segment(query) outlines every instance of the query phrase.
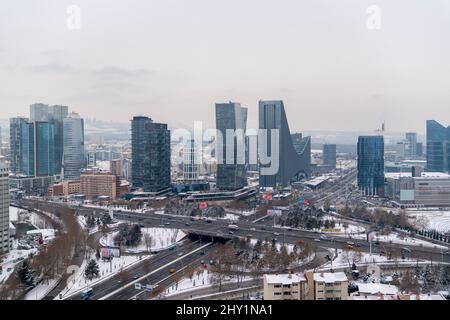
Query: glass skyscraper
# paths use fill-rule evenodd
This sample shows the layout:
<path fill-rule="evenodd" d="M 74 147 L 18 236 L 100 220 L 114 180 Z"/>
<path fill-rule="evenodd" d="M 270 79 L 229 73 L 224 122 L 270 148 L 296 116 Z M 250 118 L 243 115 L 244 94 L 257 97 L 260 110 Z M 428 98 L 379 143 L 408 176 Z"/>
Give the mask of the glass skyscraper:
<path fill-rule="evenodd" d="M 358 186 L 364 195 L 373 195 L 384 196 L 384 184 L 385 179 L 384 172 L 384 136 L 360 136 L 358 139 L 357 149 L 358 159 L 357 169 L 358 167 Z"/>
<path fill-rule="evenodd" d="M 445 127 L 440 124 L 436 121 L 432 120 L 427 120 L 427 171 L 434 172 L 450 172 L 450 127 Z"/>
<path fill-rule="evenodd" d="M 336 149 L 336 144 L 324 144 L 323 147 L 323 155 L 322 153 L 323 159 L 323 165 L 328 167 L 331 169 L 335 169 L 336 167 L 336 158 L 337 154 Z"/>
<path fill-rule="evenodd" d="M 236 190 L 247 186 L 246 141 L 245 137 L 247 118 L 247 108 L 243 108 L 239 103 L 230 102 L 228 103 L 217 103 L 215 107 L 216 111 L 216 130 L 221 133 L 222 137 L 217 139 L 216 156 L 218 160 L 217 171 L 217 188 L 221 190 Z M 227 136 L 227 130 L 233 130 L 235 134 L 232 138 Z"/>
<path fill-rule="evenodd" d="M 53 125 L 54 131 L 54 170 L 55 174 L 60 174 L 62 170 L 63 155 L 64 149 L 64 135 L 63 124 L 64 120 L 68 115 L 68 106 L 55 105 L 48 108 L 48 121 Z"/>
<path fill-rule="evenodd" d="M 138 116 L 133 118 L 132 123 L 132 183 L 134 188 L 142 188 L 144 192 L 151 192 L 158 193 L 171 187 L 171 166 L 170 133 L 166 124 L 154 123 L 153 120 L 147 117 Z"/>
<path fill-rule="evenodd" d="M 260 163 L 260 175 L 259 182 L 261 187 L 275 187 L 278 185 L 284 186 L 288 185 L 291 180 L 304 176 L 309 176 L 311 171 L 311 151 L 309 138 L 303 138 L 300 134 L 300 138 L 294 147 L 293 137 L 291 135 L 284 107 L 283 101 L 259 101 L 259 129 L 263 129 L 267 130 L 267 135 L 266 146 L 260 142 L 257 149 L 264 150 L 263 152 L 270 156 L 278 156 L 273 154 L 275 146 L 272 146 L 271 129 L 279 129 L 279 138 L 277 142 L 279 149 L 279 169 L 276 175 L 265 175 L 261 174 L 263 168 L 271 167 L 269 165 Z"/>
<path fill-rule="evenodd" d="M 85 156 L 84 133 L 84 122 L 77 113 L 72 113 L 63 120 L 63 160 L 64 180 L 79 180 L 82 170 L 85 166 Z"/>

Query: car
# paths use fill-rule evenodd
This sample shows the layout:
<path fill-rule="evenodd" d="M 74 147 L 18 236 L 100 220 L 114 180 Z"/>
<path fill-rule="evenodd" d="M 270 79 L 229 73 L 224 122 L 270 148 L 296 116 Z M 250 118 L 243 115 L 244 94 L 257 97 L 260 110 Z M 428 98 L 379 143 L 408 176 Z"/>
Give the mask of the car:
<path fill-rule="evenodd" d="M 274 242 L 277 242 L 279 240 L 276 238 L 272 238 L 273 243 Z"/>
<path fill-rule="evenodd" d="M 280 234 L 278 232 L 274 232 L 274 236 L 279 236 Z"/>
<path fill-rule="evenodd" d="M 252 227 L 254 228 L 249 229 L 252 231 L 256 231 L 256 228 Z"/>
<path fill-rule="evenodd" d="M 200 255 L 203 255 L 201 256 L 205 255 L 205 252 L 204 251 L 200 251 Z"/>
<path fill-rule="evenodd" d="M 196 218 L 195 217 L 191 217 L 190 220 L 192 221 L 196 221 Z"/>
<path fill-rule="evenodd" d="M 140 276 L 137 275 L 133 276 L 133 280 L 137 280 L 139 277 Z"/>
<path fill-rule="evenodd" d="M 176 269 L 172 268 L 169 270 L 169 274 L 170 273 L 172 274 L 176 272 Z"/>
<path fill-rule="evenodd" d="M 253 237 L 253 235 L 252 234 L 248 234 L 247 237 L 248 239 L 252 239 Z"/>
<path fill-rule="evenodd" d="M 181 252 L 177 255 L 180 257 L 184 255 L 184 252 Z"/>
<path fill-rule="evenodd" d="M 202 265 L 206 263 L 205 262 L 204 260 L 201 260 L 201 263 Z"/>
<path fill-rule="evenodd" d="M 232 231 L 227 232 L 231 235 L 233 235 L 235 233 Z"/>
<path fill-rule="evenodd" d="M 315 242 L 321 242 L 321 240 L 319 239 L 314 239 Z"/>
<path fill-rule="evenodd" d="M 186 222 L 185 225 L 186 226 L 190 226 L 191 224 Z"/>
<path fill-rule="evenodd" d="M 291 232 L 293 229 L 291 228 L 287 228 L 287 231 Z"/>
<path fill-rule="evenodd" d="M 321 235 L 320 238 L 326 240 L 327 238 L 327 236 L 323 235 Z"/>
<path fill-rule="evenodd" d="M 170 222 L 167 222 L 163 225 L 168 226 L 170 225 Z"/>
<path fill-rule="evenodd" d="M 355 245 L 355 243 L 350 241 L 347 242 L 348 245 L 353 245 L 351 246 Z"/>

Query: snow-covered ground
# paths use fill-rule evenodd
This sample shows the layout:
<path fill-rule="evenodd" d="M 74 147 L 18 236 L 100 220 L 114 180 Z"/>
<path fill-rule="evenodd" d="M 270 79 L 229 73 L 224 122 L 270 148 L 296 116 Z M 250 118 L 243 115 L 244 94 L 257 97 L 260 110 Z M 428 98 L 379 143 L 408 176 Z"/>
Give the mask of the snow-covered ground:
<path fill-rule="evenodd" d="M 221 219 L 232 221 L 237 221 L 239 220 L 239 216 L 234 214 L 229 213 L 225 213 L 227 214 L 222 218 Z"/>
<path fill-rule="evenodd" d="M 327 233 L 340 233 L 355 234 L 365 232 L 365 228 L 354 224 L 353 223 L 349 223 L 347 224 L 347 228 L 344 228 L 344 222 L 340 221 L 342 220 L 332 216 L 326 216 L 323 220 L 335 221 L 335 227 L 332 229 L 336 229 L 337 231 L 332 230 L 334 231 L 326 232 L 328 231 L 324 228 L 323 227 L 321 231 Z"/>
<path fill-rule="evenodd" d="M 2 270 L 4 270 L 0 274 L 0 283 L 2 283 L 8 279 L 14 271 L 14 267 L 28 257 L 30 254 L 35 253 L 38 251 L 35 247 L 34 249 L 26 250 L 16 250 L 14 249 L 8 252 L 8 253 L 5 257 L 1 262 Z"/>
<path fill-rule="evenodd" d="M 166 290 L 162 295 L 163 297 L 167 297 L 178 294 L 188 292 L 194 291 L 203 288 L 211 287 L 214 285 L 211 281 L 211 277 L 212 273 L 206 269 L 199 272 L 195 272 L 192 278 L 185 278 L 181 279 L 178 283 L 173 284 L 168 288 Z M 223 284 L 238 282 L 236 278 L 228 277 L 224 279 Z M 251 277 L 244 277 L 242 281 L 251 280 Z"/>
<path fill-rule="evenodd" d="M 185 236 L 187 235 L 180 230 L 176 229 L 154 228 L 141 228 L 142 234 L 143 234 L 141 244 L 136 247 L 124 249 L 125 252 L 135 253 L 153 251 L 165 249 L 169 247 L 182 240 Z M 114 246 L 114 238 L 118 233 L 118 231 L 107 234 L 109 235 L 101 238 L 100 243 L 105 246 Z M 151 244 L 148 249 L 145 240 L 146 235 L 151 236 Z"/>
<path fill-rule="evenodd" d="M 398 244 L 411 245 L 431 247 L 442 249 L 447 249 L 447 247 L 423 240 L 405 236 L 402 236 L 396 233 L 389 233 L 391 234 L 383 235 L 378 234 L 374 237 L 373 241 L 378 241 L 381 243 L 394 243 Z M 366 234 L 354 234 L 350 235 L 339 235 L 344 236 L 350 239 L 366 239 Z"/>
<path fill-rule="evenodd" d="M 24 300 L 41 300 L 55 287 L 57 283 L 56 279 L 52 280 L 42 282 L 37 286 L 28 292 L 25 296 Z"/>
<path fill-rule="evenodd" d="M 411 219 L 409 220 L 413 223 L 421 220 L 429 230 L 436 230 L 442 233 L 450 232 L 450 211 L 432 211 L 408 210 L 408 215 Z"/>

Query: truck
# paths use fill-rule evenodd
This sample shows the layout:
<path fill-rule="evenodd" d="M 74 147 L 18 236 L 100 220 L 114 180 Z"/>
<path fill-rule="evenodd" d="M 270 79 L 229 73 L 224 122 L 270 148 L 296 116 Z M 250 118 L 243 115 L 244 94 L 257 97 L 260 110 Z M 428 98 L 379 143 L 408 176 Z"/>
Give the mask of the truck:
<path fill-rule="evenodd" d="M 229 231 L 230 230 L 236 231 L 240 229 L 239 228 L 237 225 L 230 224 L 228 227 Z"/>

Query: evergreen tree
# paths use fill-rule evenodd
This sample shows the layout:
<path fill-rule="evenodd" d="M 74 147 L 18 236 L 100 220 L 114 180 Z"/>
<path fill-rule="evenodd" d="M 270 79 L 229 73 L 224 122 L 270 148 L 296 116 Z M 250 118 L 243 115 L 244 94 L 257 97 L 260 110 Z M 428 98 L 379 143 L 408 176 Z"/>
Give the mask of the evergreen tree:
<path fill-rule="evenodd" d="M 24 260 L 22 264 L 20 266 L 17 272 L 17 276 L 21 283 L 25 285 L 27 289 L 28 288 L 32 288 L 36 286 L 35 276 L 35 272 L 31 267 L 30 262 L 29 264 L 28 260 Z"/>
<path fill-rule="evenodd" d="M 98 277 L 99 275 L 99 267 L 97 263 L 93 258 L 88 264 L 88 265 L 85 270 L 85 277 L 90 280 L 91 280 Z"/>

